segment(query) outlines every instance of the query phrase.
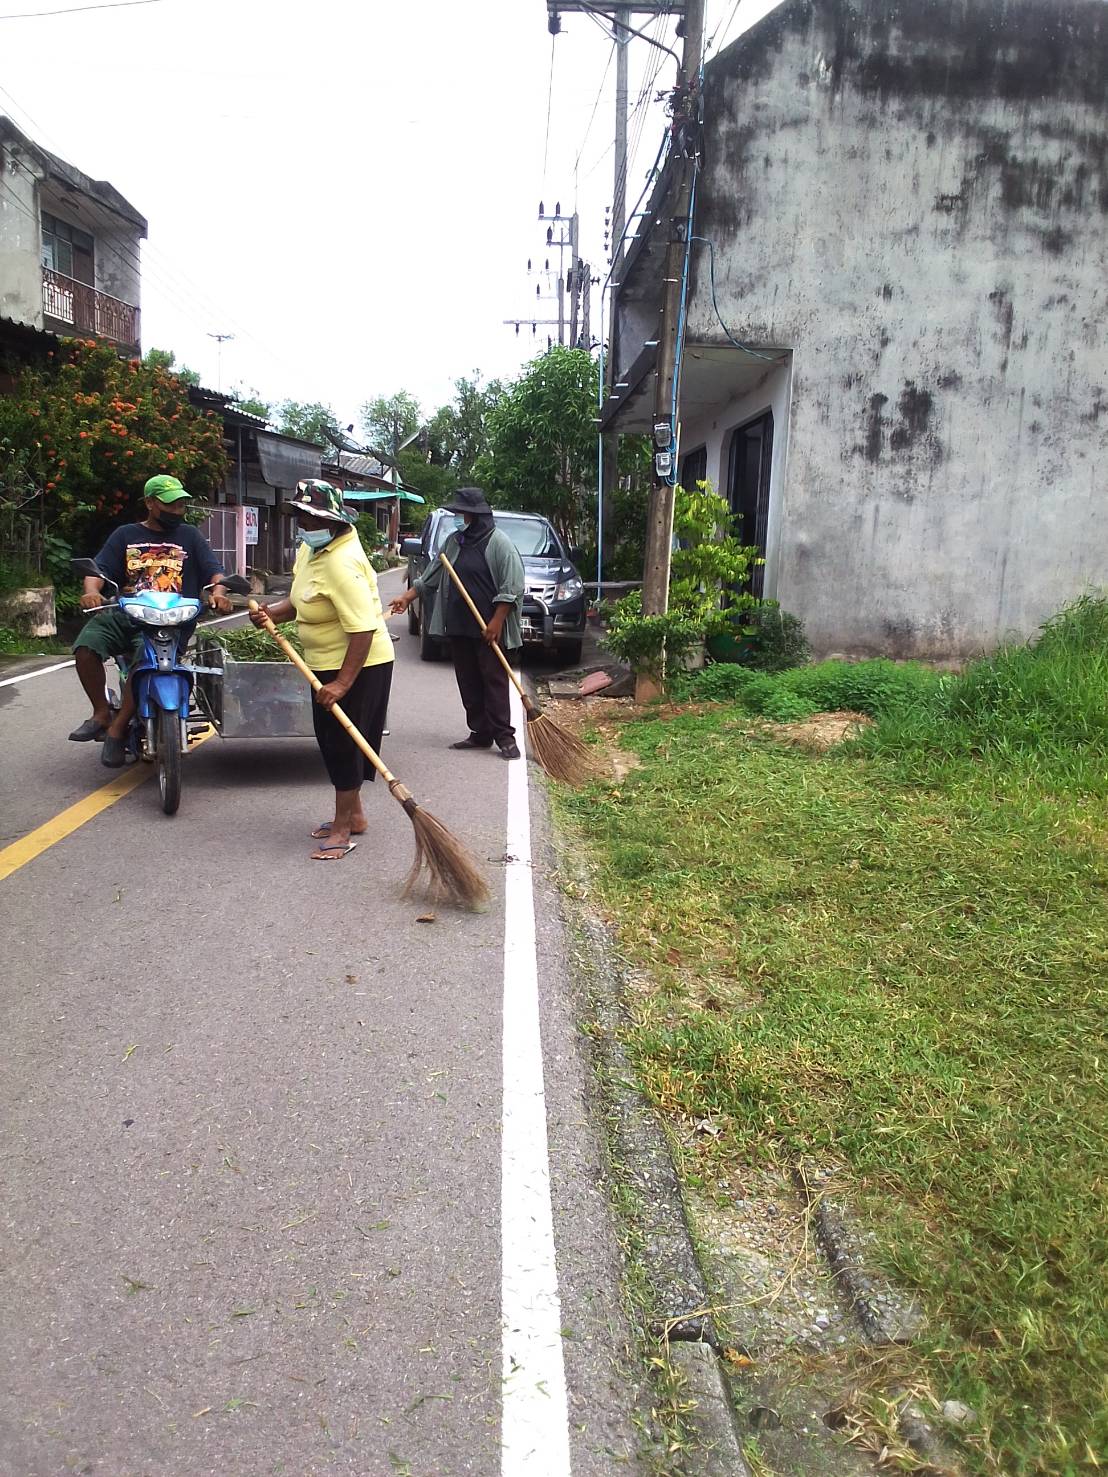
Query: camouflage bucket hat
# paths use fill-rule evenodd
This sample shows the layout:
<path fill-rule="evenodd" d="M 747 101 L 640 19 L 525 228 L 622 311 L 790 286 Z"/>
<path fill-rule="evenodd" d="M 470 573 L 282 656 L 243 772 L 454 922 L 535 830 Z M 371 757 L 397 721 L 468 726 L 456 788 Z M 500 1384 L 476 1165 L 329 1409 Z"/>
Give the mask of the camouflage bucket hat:
<path fill-rule="evenodd" d="M 330 483 L 317 479 L 309 479 L 298 482 L 292 500 L 282 503 L 283 510 L 293 515 L 306 514 L 318 518 L 350 525 L 356 521 L 354 516 L 344 509 L 341 493 Z"/>

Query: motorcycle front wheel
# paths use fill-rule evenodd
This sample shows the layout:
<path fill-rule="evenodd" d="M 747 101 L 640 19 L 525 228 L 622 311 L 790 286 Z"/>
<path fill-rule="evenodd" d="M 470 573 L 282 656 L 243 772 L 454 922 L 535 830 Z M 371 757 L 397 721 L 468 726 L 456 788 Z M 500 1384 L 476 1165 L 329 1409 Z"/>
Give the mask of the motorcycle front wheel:
<path fill-rule="evenodd" d="M 165 814 L 172 815 L 178 811 L 181 795 L 181 770 L 182 760 L 181 737 L 181 724 L 178 715 L 159 709 L 156 718 L 156 757 L 158 784 L 162 807 Z"/>

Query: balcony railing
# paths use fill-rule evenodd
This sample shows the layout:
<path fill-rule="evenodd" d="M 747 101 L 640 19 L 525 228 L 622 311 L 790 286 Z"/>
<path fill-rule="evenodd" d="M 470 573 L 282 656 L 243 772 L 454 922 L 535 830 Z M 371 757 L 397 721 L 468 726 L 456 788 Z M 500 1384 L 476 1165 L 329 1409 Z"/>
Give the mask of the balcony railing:
<path fill-rule="evenodd" d="M 71 326 L 78 333 L 85 333 L 127 346 L 137 346 L 139 342 L 139 309 L 79 281 L 43 267 L 43 312 L 47 317 Z"/>

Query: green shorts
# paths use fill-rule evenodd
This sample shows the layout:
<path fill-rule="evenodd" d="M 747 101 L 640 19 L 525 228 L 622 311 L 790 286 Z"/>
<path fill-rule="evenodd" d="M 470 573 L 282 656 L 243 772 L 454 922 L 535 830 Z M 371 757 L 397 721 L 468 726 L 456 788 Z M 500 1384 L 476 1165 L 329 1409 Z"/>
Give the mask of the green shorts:
<path fill-rule="evenodd" d="M 120 657 L 129 659 L 132 664 L 141 656 L 143 645 L 143 632 L 125 615 L 117 609 L 100 612 L 89 618 L 73 647 L 74 652 L 82 648 L 91 650 L 104 661 Z M 195 620 L 178 627 L 179 649 L 184 650 L 196 626 Z"/>
<path fill-rule="evenodd" d="M 103 660 L 119 657 L 135 658 L 140 654 L 142 646 L 142 634 L 133 622 L 117 608 L 95 614 L 88 619 L 73 647 L 74 651 L 84 648 L 92 651 Z"/>

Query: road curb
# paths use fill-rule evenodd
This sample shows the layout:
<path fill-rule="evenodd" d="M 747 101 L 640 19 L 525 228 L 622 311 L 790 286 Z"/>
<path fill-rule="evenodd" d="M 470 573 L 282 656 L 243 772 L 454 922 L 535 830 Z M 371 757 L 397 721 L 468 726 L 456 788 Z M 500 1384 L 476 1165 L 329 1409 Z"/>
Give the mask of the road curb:
<path fill-rule="evenodd" d="M 687 1219 L 680 1184 L 662 1128 L 642 1095 L 621 1044 L 619 1029 L 629 973 L 606 926 L 589 912 L 580 894 L 588 891 L 580 860 L 570 855 L 555 832 L 558 867 L 573 879 L 575 896 L 564 896 L 568 924 L 582 947 L 578 960 L 594 1023 L 588 1033 L 605 1113 L 607 1151 L 614 1180 L 632 1195 L 637 1268 L 645 1275 L 647 1298 L 638 1300 L 642 1331 L 652 1357 L 662 1360 L 669 1385 L 679 1387 L 676 1398 L 692 1447 L 683 1460 L 683 1470 L 698 1477 L 749 1477 L 725 1377 L 719 1363 L 720 1342 L 711 1315 L 709 1300 Z M 626 1206 L 616 1212 L 627 1218 Z"/>

